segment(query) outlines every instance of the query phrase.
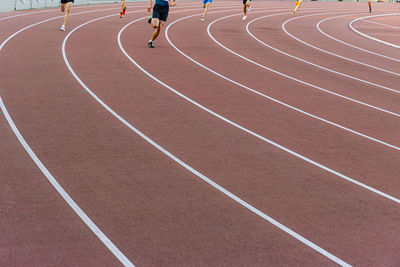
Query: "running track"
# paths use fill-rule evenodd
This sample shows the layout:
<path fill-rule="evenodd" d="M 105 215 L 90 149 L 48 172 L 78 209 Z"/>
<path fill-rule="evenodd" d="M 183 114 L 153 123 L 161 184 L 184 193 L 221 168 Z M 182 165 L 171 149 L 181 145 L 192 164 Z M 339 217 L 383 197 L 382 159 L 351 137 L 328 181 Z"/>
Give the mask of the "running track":
<path fill-rule="evenodd" d="M 293 2 L 256 1 L 246 21 L 241 20 L 241 3 L 229 1 L 213 2 L 205 23 L 200 23 L 200 3 L 181 2 L 171 10 L 167 26 L 151 50 L 146 45 L 152 30 L 145 21 L 147 3 L 129 3 L 127 15 L 121 20 L 118 16 L 118 5 L 74 7 L 67 32 L 58 31 L 63 19 L 58 9 L 0 14 L 0 95 L 1 99 L 0 134 L 1 143 L 0 194 L 0 266 L 118 266 L 122 264 L 140 266 L 269 266 L 273 265 L 324 266 L 348 265 L 371 266 L 400 266 L 400 55 L 398 49 L 357 34 L 348 27 L 351 21 L 368 15 L 366 3 L 305 2 L 295 16 L 291 15 Z M 369 36 L 400 45 L 395 27 L 400 9 L 399 4 L 374 4 L 372 15 L 387 15 L 355 21 L 352 26 Z"/>

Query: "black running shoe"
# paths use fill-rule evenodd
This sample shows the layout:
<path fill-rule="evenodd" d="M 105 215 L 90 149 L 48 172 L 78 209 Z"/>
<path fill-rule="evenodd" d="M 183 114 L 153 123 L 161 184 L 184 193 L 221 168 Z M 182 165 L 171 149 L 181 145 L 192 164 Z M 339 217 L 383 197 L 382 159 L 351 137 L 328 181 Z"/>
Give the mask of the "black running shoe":
<path fill-rule="evenodd" d="M 147 21 L 148 21 L 149 24 L 151 24 L 152 18 L 151 16 L 150 16 Z"/>
<path fill-rule="evenodd" d="M 153 43 L 154 42 L 150 41 L 148 43 L 149 48 L 154 48 Z"/>

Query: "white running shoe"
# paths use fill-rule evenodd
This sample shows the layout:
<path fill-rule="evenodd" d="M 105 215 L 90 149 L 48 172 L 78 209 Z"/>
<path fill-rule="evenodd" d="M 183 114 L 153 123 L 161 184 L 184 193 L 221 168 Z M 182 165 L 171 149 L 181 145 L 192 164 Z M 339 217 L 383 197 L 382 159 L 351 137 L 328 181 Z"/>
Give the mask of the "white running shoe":
<path fill-rule="evenodd" d="M 245 14 L 242 19 L 242 20 L 246 20 L 247 16 Z"/>
<path fill-rule="evenodd" d="M 62 25 L 60 29 L 61 31 L 65 31 L 66 29 L 65 30 L 65 25 Z"/>
<path fill-rule="evenodd" d="M 205 18 L 203 17 L 201 17 L 201 21 L 204 22 L 205 20 Z"/>

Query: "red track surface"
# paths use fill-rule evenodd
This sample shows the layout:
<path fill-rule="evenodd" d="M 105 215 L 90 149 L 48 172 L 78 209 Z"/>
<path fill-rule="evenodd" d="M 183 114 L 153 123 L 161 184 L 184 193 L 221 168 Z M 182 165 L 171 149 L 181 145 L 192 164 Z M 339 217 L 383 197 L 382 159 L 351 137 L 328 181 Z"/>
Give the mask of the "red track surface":
<path fill-rule="evenodd" d="M 363 266 L 400 266 L 400 70 L 399 50 L 359 36 L 347 26 L 352 19 L 368 15 L 366 3 L 334 3 L 304 2 L 296 16 L 291 15 L 293 2 L 256 1 L 246 21 L 241 20 L 241 6 L 239 2 L 218 1 L 213 3 L 205 23 L 199 22 L 202 11 L 198 2 L 182 2 L 169 13 L 168 25 L 181 18 L 168 29 L 169 42 L 163 32 L 155 43 L 155 50 L 145 46 L 152 30 L 144 19 L 125 25 L 146 15 L 144 3 L 130 4 L 123 20 L 118 17 L 118 5 L 74 7 L 67 32 L 58 31 L 62 18 L 53 19 L 26 29 L 5 42 L 7 38 L 24 27 L 61 15 L 58 10 L 0 14 L 0 42 L 5 45 L 0 51 L 0 95 L 4 103 L 0 124 L 1 154 L 0 182 L 0 266 L 77 266 L 120 265 L 119 261 L 59 195 L 21 145 L 4 115 L 6 109 L 23 137 L 43 164 L 75 202 L 124 255 L 136 266 L 176 266 L 199 265 L 209 266 L 332 265 L 336 263 L 251 211 L 208 184 L 143 139 L 100 105 L 78 82 L 68 70 L 62 54 L 62 44 L 68 33 L 81 24 L 97 19 L 72 32 L 65 44 L 66 59 L 77 76 L 100 99 L 123 119 L 167 151 L 230 192 L 329 253 L 349 264 Z M 148 76 L 127 58 L 118 43 L 118 32 L 127 55 L 150 74 L 204 108 L 195 105 Z M 373 15 L 400 12 L 400 4 L 380 4 L 373 7 Z M 326 34 L 375 54 L 342 44 L 322 34 L 315 25 L 325 19 L 319 26 Z M 240 84 L 234 84 L 184 57 L 177 49 L 200 64 Z M 255 40 L 246 30 L 246 25 L 255 18 L 261 18 L 249 24 L 249 32 L 269 47 Z M 315 66 L 278 52 L 270 47 L 320 66 Z M 384 23 L 389 24 L 400 17 L 384 17 Z M 228 123 L 214 114 L 221 116 L 243 128 Z M 343 175 L 361 183 L 362 185 L 343 179 Z M 236 14 L 212 23 L 207 33 L 207 26 L 216 19 Z M 291 18 L 284 26 L 286 31 L 305 43 L 294 39 L 281 28 Z M 265 95 L 292 107 L 274 102 Z M 382 194 L 371 192 L 365 185 Z M 210 35 L 226 48 L 213 41 Z M 385 32 L 396 31 L 386 27 Z M 306 43 L 324 50 L 317 50 Z"/>

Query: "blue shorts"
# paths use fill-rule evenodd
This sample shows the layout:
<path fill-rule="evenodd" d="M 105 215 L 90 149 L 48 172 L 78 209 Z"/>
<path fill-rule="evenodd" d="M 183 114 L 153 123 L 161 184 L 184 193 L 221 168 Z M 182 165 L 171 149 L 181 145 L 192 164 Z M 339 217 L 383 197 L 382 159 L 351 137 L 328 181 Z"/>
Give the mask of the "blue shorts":
<path fill-rule="evenodd" d="M 212 3 L 212 0 L 203 0 L 203 4 Z"/>

